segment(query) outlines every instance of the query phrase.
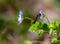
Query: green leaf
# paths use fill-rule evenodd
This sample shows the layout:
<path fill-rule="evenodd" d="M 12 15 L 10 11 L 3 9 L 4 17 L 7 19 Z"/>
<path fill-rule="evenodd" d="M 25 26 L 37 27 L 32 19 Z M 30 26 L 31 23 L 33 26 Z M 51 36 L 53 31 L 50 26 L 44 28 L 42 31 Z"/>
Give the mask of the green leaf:
<path fill-rule="evenodd" d="M 57 38 L 52 38 L 51 41 L 52 43 L 56 43 L 57 42 Z"/>
<path fill-rule="evenodd" d="M 50 36 L 52 34 L 53 30 L 54 29 L 50 29 L 49 32 Z"/>
<path fill-rule="evenodd" d="M 39 38 L 43 33 L 45 31 L 42 29 L 40 29 L 36 31 L 38 35 Z"/>
<path fill-rule="evenodd" d="M 22 43 L 25 44 L 32 44 L 31 41 L 27 40 L 26 40 Z"/>
<path fill-rule="evenodd" d="M 43 30 L 48 31 L 49 31 L 49 28 L 46 22 L 45 24 L 44 22 L 43 26 Z"/>

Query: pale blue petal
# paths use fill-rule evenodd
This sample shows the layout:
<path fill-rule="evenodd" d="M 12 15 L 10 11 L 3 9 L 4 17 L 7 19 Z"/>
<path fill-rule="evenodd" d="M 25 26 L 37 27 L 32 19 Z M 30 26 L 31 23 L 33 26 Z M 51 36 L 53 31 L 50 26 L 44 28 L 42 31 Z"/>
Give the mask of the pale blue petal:
<path fill-rule="evenodd" d="M 19 12 L 19 17 L 21 15 L 22 17 L 23 13 L 21 9 Z"/>
<path fill-rule="evenodd" d="M 44 13 L 43 14 L 43 10 L 39 10 L 41 11 L 39 12 L 41 15 L 42 17 Z"/>
<path fill-rule="evenodd" d="M 21 9 L 19 12 L 18 23 L 21 24 L 23 19 L 23 13 Z"/>
<path fill-rule="evenodd" d="M 44 15 L 43 10 L 40 10 L 39 14 L 40 13 L 41 14 L 40 19 L 42 22 L 44 20 L 43 15 Z"/>

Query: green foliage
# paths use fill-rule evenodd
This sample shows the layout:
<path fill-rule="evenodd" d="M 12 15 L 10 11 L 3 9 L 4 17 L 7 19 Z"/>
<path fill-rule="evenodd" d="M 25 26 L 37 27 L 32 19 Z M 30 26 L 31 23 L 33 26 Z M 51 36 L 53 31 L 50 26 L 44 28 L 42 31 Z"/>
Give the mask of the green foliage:
<path fill-rule="evenodd" d="M 36 21 L 36 23 L 31 26 L 29 30 L 33 32 L 37 32 L 39 36 L 42 35 L 43 32 L 49 32 L 49 33 L 52 37 L 52 33 L 56 33 L 57 34 L 56 37 L 51 38 L 51 42 L 54 43 L 58 41 L 59 39 L 60 41 L 60 39 L 57 38 L 59 38 L 59 34 L 58 34 L 60 31 L 60 21 L 54 21 L 49 24 L 45 23 L 46 22 Z"/>
<path fill-rule="evenodd" d="M 17 11 L 21 9 L 23 10 L 24 13 L 23 16 L 25 18 L 25 17 L 28 17 L 28 19 L 24 19 L 21 25 L 18 25 L 17 21 L 14 21 L 14 20 L 17 20 L 17 17 L 13 17 L 14 19 L 13 21 L 11 21 L 12 19 L 9 20 L 9 21 L 5 21 L 6 20 L 0 19 L 0 41 L 4 40 L 6 37 L 7 36 L 7 30 L 8 30 L 8 28 L 11 28 L 14 31 L 14 34 L 19 34 L 20 35 L 20 34 L 26 34 L 28 32 L 28 30 L 32 32 L 37 32 L 38 36 L 42 35 L 45 31 L 49 32 L 50 35 L 52 35 L 53 32 L 55 32 L 57 35 L 55 38 L 53 38 L 51 40 L 54 43 L 60 40 L 59 32 L 60 32 L 60 21 L 54 21 L 49 24 L 48 24 L 44 22 L 38 21 L 34 24 L 31 25 L 31 22 L 33 22 L 29 18 L 33 19 L 34 18 L 28 9 L 24 8 L 23 4 L 20 3 L 20 2 L 19 3 L 16 0 L 1 0 L 2 2 L 1 2 L 4 5 L 4 4 L 12 4 L 17 9 Z M 60 8 L 60 0 L 54 0 L 55 3 L 54 3 L 55 6 Z M 30 44 L 30 42 L 29 41 L 26 41 L 26 43 L 24 42 L 24 44 Z M 4 32 L 3 34 L 2 32 Z M 45 16 L 42 16 L 45 17 Z M 15 2 L 13 3 L 13 2 Z M 16 30 L 18 30 L 16 31 Z M 17 16 L 17 15 L 16 16 Z M 16 18 L 16 19 L 15 18 Z M 30 26 L 31 26 L 31 27 Z M 30 28 L 29 27 L 30 27 Z M 2 30 L 2 31 L 1 30 Z"/>
<path fill-rule="evenodd" d="M 60 8 L 60 0 L 54 0 L 55 7 Z"/>
<path fill-rule="evenodd" d="M 1 34 L 0 35 L 0 42 L 1 42 L 7 37 L 7 33 L 8 34 L 6 30 Z"/>
<path fill-rule="evenodd" d="M 1 31 L 4 24 L 4 20 L 2 19 L 0 19 L 0 29 Z"/>
<path fill-rule="evenodd" d="M 32 44 L 31 41 L 27 40 L 26 40 L 21 44 Z"/>
<path fill-rule="evenodd" d="M 37 21 L 36 23 L 31 26 L 29 30 L 32 31 L 34 31 L 42 29 L 42 30 L 47 31 L 49 30 L 48 24 L 44 23 L 46 22 Z"/>
<path fill-rule="evenodd" d="M 31 20 L 26 18 L 25 18 L 22 23 L 21 25 L 22 27 L 20 33 L 21 34 L 26 34 L 27 33 L 29 28 L 31 24 Z"/>

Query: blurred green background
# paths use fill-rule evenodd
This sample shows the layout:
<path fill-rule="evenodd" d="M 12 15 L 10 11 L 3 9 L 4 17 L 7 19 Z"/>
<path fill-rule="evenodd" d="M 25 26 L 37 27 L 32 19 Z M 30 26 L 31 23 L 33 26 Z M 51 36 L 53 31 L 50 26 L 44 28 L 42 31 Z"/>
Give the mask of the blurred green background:
<path fill-rule="evenodd" d="M 58 17 L 59 15 L 60 18 L 60 4 L 60 0 L 47 0 L 49 1 L 45 0 L 0 0 L 0 44 L 11 44 L 9 43 L 14 44 L 15 44 L 14 41 L 15 38 L 16 44 L 31 44 L 29 41 L 26 42 L 28 43 L 26 43 L 23 41 L 28 39 L 29 40 L 29 38 L 32 40 L 32 39 L 33 38 L 29 37 L 26 36 L 29 36 L 29 32 L 32 33 L 31 32 L 32 30 L 32 32 L 36 30 L 38 31 L 36 31 L 39 36 L 44 32 L 38 29 L 44 28 L 42 29 L 45 31 L 47 31 L 51 33 L 49 34 L 53 33 L 49 31 L 51 31 L 51 28 L 53 28 L 52 32 L 53 31 L 56 31 L 54 30 L 59 29 L 55 32 L 57 33 L 58 32 L 59 34 L 60 30 L 59 31 L 60 27 L 60 21 L 58 22 L 59 21 L 55 22 L 57 21 L 53 22 L 51 21 L 53 20 L 49 20 L 53 23 L 49 24 L 42 22 L 37 22 L 33 27 L 33 24 L 32 23 L 35 17 L 38 13 L 38 12 L 41 8 L 45 11 L 43 12 L 48 15 L 47 17 L 50 16 L 54 16 L 58 15 L 57 17 L 54 18 L 58 20 L 60 19 L 59 17 L 58 19 Z M 23 12 L 23 19 L 22 24 L 18 24 L 18 19 L 19 15 L 18 17 L 19 13 L 20 10 L 24 11 Z M 12 37 L 12 39 L 10 38 L 11 39 L 8 38 L 10 34 L 11 37 L 11 35 L 15 37 L 14 40 Z M 49 15 L 50 13 L 52 11 L 54 11 L 50 14 L 54 14 L 53 15 Z M 58 40 L 53 40 L 51 41 L 55 42 Z M 50 11 L 46 13 L 46 10 L 47 8 L 47 11 Z M 29 30 L 31 28 L 29 27 L 32 27 L 30 32 Z M 60 41 L 60 36 L 56 37 L 59 38 Z M 48 27 L 51 26 L 52 24 L 52 26 L 53 27 Z M 54 12 L 55 10 L 57 12 Z M 48 19 L 50 19 L 49 17 Z M 37 36 L 36 34 L 35 36 Z M 13 39 L 13 41 L 11 40 Z M 51 4 L 53 5 L 50 5 Z M 40 6 L 41 5 L 43 6 Z M 31 35 L 32 37 L 32 34 Z"/>

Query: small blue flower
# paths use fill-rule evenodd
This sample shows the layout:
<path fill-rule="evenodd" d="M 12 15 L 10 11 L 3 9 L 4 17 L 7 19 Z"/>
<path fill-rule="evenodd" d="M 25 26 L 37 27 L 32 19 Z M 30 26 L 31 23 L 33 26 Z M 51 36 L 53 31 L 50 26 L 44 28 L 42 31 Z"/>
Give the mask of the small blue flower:
<path fill-rule="evenodd" d="M 43 10 L 39 10 L 41 11 L 39 12 L 41 15 L 42 17 L 44 13 L 43 14 Z"/>
<path fill-rule="evenodd" d="M 21 9 L 19 12 L 18 23 L 21 24 L 23 19 L 23 13 Z"/>
<path fill-rule="evenodd" d="M 40 20 L 43 21 L 44 20 L 43 17 L 44 15 L 43 10 L 39 10 L 41 11 L 39 12 L 41 16 L 40 15 Z"/>

